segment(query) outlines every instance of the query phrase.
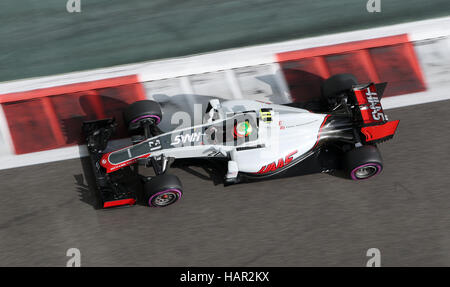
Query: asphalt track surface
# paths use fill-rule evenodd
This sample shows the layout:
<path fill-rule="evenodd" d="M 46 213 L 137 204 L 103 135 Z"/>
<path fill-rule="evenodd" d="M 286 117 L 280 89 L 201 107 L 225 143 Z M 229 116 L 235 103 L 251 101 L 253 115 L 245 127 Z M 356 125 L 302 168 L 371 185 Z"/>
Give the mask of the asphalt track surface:
<path fill-rule="evenodd" d="M 81 249 L 81 266 L 366 266 L 366 250 L 374 247 L 381 250 L 381 266 L 450 266 L 450 155 L 449 150 L 450 100 L 389 110 L 390 119 L 401 119 L 399 129 L 394 139 L 380 146 L 384 159 L 384 171 L 378 177 L 358 183 L 324 174 L 316 174 L 226 187 L 214 184 L 202 168 L 195 168 L 191 171 L 176 168 L 172 170 L 184 182 L 185 194 L 181 201 L 167 208 L 155 209 L 139 206 L 109 210 L 94 209 L 95 199 L 86 184 L 82 159 L 72 160 L 0 171 L 0 266 L 66 266 L 66 250 L 75 247 Z"/>

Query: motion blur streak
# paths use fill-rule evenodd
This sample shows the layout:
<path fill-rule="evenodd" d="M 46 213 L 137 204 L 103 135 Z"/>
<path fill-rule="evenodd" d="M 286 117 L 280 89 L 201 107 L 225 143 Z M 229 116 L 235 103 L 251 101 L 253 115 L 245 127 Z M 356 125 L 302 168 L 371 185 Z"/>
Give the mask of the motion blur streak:
<path fill-rule="evenodd" d="M 380 145 L 384 160 L 384 170 L 378 177 L 358 183 L 324 174 L 319 174 L 224 187 L 214 183 L 216 178 L 199 166 L 180 166 L 172 171 L 183 181 L 185 188 L 183 200 L 171 207 L 156 210 L 137 205 L 132 208 L 102 210 L 94 209 L 93 180 L 86 157 L 0 171 L 0 266 L 66 266 L 67 250 L 76 246 L 82 255 L 82 266 L 312 266 L 366 266 L 368 248 L 380 249 L 382 265 L 450 266 L 450 203 L 449 184 L 450 101 L 442 101 L 448 94 L 449 38 L 432 39 L 426 30 L 426 41 L 413 44 L 424 73 L 427 91 L 408 95 L 388 97 L 390 120 L 402 120 L 397 133 L 388 145 Z M 67 13 L 65 0 L 2 0 L 0 7 L 0 81 L 4 81 L 58 74 L 237 47 L 295 39 L 445 16 L 450 9 L 448 0 L 420 1 L 382 0 L 382 13 L 367 13 L 365 0 L 278 1 L 268 0 L 188 0 L 184 1 L 164 0 L 81 0 L 81 13 Z M 190 81 L 198 83 L 199 95 L 235 97 L 234 89 L 228 93 L 220 80 L 231 78 L 231 71 L 222 75 L 209 71 L 201 75 L 183 75 L 176 79 L 152 79 L 146 71 L 144 87 L 148 98 L 165 100 L 165 109 L 170 113 L 194 103 L 197 95 L 186 91 Z M 246 88 L 237 95 L 246 98 L 266 97 L 283 102 L 283 92 L 272 88 L 274 64 L 268 62 L 256 71 L 260 82 L 246 76 L 252 69 L 240 67 L 240 79 Z M 0 109 L 0 155 L 10 153 L 5 113 Z M 190 94 L 175 105 L 169 101 L 182 94 Z M 431 99 L 440 102 L 397 108 L 401 105 L 423 103 Z M 56 113 L 46 101 L 47 113 Z M 67 150 L 59 149 L 61 153 L 66 156 Z M 61 141 L 62 129 L 57 140 Z"/>
<path fill-rule="evenodd" d="M 385 164 L 381 175 L 365 182 L 354 182 L 322 174 L 231 186 L 214 185 L 205 171 L 199 168 L 171 170 L 184 182 L 185 189 L 183 200 L 171 207 L 155 210 L 143 206 L 114 210 L 95 210 L 92 205 L 94 200 L 82 179 L 83 169 L 80 160 L 72 160 L 0 171 L 0 189 L 2 196 L 2 207 L 0 211 L 0 265 L 48 265 L 65 266 L 65 251 L 76 245 L 83 255 L 82 266 L 102 265 L 107 266 L 294 266 L 314 265 L 335 266 L 341 265 L 365 266 L 367 249 L 373 247 L 380 248 L 383 266 L 407 265 L 450 266 L 450 205 L 449 150 L 450 108 L 450 101 L 445 101 L 389 110 L 390 119 L 402 119 L 398 133 L 390 143 L 380 145 Z"/>
<path fill-rule="evenodd" d="M 382 13 L 367 13 L 365 0 L 308 0 L 304 1 L 292 0 L 275 1 L 271 0 L 192 0 L 188 1 L 160 0 L 145 1 L 139 0 L 81 0 L 81 13 L 67 13 L 65 0 L 36 1 L 32 0 L 2 0 L 0 6 L 0 62 L 0 81 L 70 72 L 155 59 L 179 56 L 236 47 L 308 37 L 321 34 L 329 34 L 350 30 L 380 26 L 448 15 L 450 4 L 449 0 L 435 0 L 431 1 L 411 0 L 407 1 L 397 0 L 382 1 Z"/>

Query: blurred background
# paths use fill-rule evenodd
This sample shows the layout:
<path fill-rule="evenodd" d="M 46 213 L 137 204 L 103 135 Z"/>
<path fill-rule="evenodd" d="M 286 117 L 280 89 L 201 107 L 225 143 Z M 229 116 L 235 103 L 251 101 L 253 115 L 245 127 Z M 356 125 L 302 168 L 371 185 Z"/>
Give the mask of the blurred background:
<path fill-rule="evenodd" d="M 0 4 L 0 81 L 56 74 L 163 58 L 174 57 L 236 47 L 266 43 L 379 26 L 449 15 L 450 3 L 446 0 L 423 1 L 419 0 L 382 0 L 382 13 L 368 13 L 366 8 L 367 0 L 301 0 L 231 0 L 227 1 L 217 0 L 154 0 L 150 1 L 134 0 L 80 0 L 82 13 L 67 13 L 65 0 L 2 0 Z"/>
<path fill-rule="evenodd" d="M 69 13 L 66 8 L 67 0 L 0 0 L 0 266 L 65 266 L 70 258 L 65 255 L 69 247 L 81 250 L 81 266 L 366 266 L 368 248 L 378 248 L 381 252 L 381 266 L 450 266 L 450 171 L 448 163 L 450 159 L 450 93 L 450 2 L 446 0 L 381 0 L 381 13 L 368 13 L 366 0 L 183 0 L 80 0 L 81 12 Z M 156 210 L 140 205 L 130 208 L 103 210 L 97 208 L 98 200 L 94 195 L 95 185 L 81 132 L 82 121 L 115 116 L 120 125 L 117 137 L 129 144 L 122 120 L 123 108 L 136 100 L 151 99 L 160 102 L 164 114 L 161 128 L 171 129 L 171 115 L 183 109 L 195 117 L 194 103 L 205 104 L 210 98 L 258 100 L 281 104 L 319 97 L 321 82 L 332 74 L 352 72 L 360 82 L 389 82 L 382 103 L 390 120 L 400 120 L 398 131 L 392 140 L 379 145 L 385 163 L 381 176 L 358 183 L 324 174 L 317 174 L 223 187 L 214 174 L 214 166 L 182 165 L 171 170 L 184 184 L 184 197 L 177 205 Z M 246 49 L 242 47 L 270 43 L 277 44 Z M 232 48 L 223 53 L 214 52 Z"/>

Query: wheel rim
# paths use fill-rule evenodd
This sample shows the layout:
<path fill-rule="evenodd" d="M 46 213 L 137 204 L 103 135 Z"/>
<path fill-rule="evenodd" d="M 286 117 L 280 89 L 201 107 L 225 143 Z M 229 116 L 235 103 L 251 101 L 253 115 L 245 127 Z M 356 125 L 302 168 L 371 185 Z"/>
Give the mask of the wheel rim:
<path fill-rule="evenodd" d="M 177 201 L 180 196 L 181 198 L 181 193 L 179 190 L 175 189 L 170 189 L 172 190 L 168 190 L 160 192 L 159 192 L 151 197 L 149 200 L 149 205 L 151 206 L 162 207 L 167 206 Z"/>
<path fill-rule="evenodd" d="M 377 168 L 373 166 L 366 166 L 361 168 L 356 171 L 355 176 L 358 178 L 366 178 L 371 176 L 375 174 L 377 170 Z"/>
<path fill-rule="evenodd" d="M 381 170 L 381 166 L 377 164 L 365 164 L 354 168 L 351 174 L 351 175 L 354 180 L 358 180 L 367 179 L 374 176 L 380 172 Z"/>

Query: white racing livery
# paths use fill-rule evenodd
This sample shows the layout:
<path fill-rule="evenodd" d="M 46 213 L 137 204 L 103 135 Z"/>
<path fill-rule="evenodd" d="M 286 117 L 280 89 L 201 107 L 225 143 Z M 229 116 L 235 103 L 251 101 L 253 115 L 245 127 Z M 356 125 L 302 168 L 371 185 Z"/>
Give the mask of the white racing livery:
<path fill-rule="evenodd" d="M 376 144 L 392 137 L 396 130 L 399 121 L 388 121 L 379 102 L 387 83 L 358 85 L 353 75 L 341 74 L 327 79 L 323 86 L 323 97 L 305 109 L 305 103 L 282 105 L 246 100 L 233 100 L 220 102 L 216 98 L 210 101 L 202 124 L 166 132 L 161 131 L 157 126 L 163 116 L 158 103 L 147 100 L 131 104 L 124 112 L 124 120 L 133 139 L 133 145 L 111 152 L 105 152 L 108 141 L 116 125 L 113 118 L 84 123 L 84 131 L 86 135 L 93 168 L 103 207 L 130 205 L 140 202 L 153 207 L 163 207 L 176 202 L 182 195 L 182 185 L 177 177 L 167 172 L 175 160 L 193 158 L 226 161 L 227 172 L 224 176 L 224 183 L 229 184 L 271 177 L 319 172 L 327 172 L 357 180 L 370 178 L 382 171 L 382 160 Z M 139 173 L 139 166 L 153 167 L 155 176 L 144 176 Z M 130 181 L 142 183 L 140 191 L 127 188 Z"/>

